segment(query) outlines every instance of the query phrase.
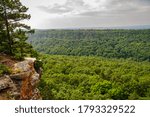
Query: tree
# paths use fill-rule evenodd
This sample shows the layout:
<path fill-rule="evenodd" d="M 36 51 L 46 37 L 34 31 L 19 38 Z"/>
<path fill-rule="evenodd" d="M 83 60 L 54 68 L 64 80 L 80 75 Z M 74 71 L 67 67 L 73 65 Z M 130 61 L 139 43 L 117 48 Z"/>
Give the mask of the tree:
<path fill-rule="evenodd" d="M 5 48 L 5 53 L 12 55 L 20 54 L 18 55 L 21 57 L 25 56 L 24 55 L 24 53 L 26 53 L 28 48 L 31 48 L 31 45 L 27 44 L 26 41 L 28 39 L 27 36 L 28 33 L 32 33 L 34 31 L 32 30 L 31 30 L 30 26 L 26 25 L 19 21 L 22 21 L 30 19 L 31 16 L 28 14 L 26 14 L 28 8 L 21 3 L 20 0 L 1 0 L 0 3 L 0 33 L 2 42 L 1 45 L 5 45 L 3 44 L 6 43 Z"/>
<path fill-rule="evenodd" d="M 0 53 L 3 49 L 4 51 L 3 46 L 4 45 L 3 42 L 4 35 L 3 28 L 4 30 L 3 22 L 4 24 L 2 17 L 2 11 L 3 11 L 0 3 Z"/>

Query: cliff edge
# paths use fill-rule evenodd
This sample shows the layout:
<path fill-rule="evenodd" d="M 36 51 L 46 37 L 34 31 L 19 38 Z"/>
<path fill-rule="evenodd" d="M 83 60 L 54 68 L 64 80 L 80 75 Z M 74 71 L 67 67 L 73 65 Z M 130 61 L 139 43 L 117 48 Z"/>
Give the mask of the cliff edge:
<path fill-rule="evenodd" d="M 25 60 L 21 61 L 17 61 L 12 59 L 6 55 L 1 55 L 0 58 L 0 64 L 2 64 L 10 68 L 11 72 L 10 74 L 4 74 L 0 76 L 0 100 L 4 99 L 5 100 L 37 100 L 42 99 L 40 93 L 40 92 L 37 87 L 38 84 L 40 80 L 41 72 L 35 70 L 35 63 L 36 59 L 34 58 L 25 58 Z"/>

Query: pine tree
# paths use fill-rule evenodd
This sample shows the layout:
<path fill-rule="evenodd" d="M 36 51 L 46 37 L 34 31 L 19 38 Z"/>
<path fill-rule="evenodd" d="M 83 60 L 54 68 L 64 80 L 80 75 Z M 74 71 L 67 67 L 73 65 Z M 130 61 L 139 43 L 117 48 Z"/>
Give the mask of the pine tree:
<path fill-rule="evenodd" d="M 26 41 L 28 39 L 27 34 L 33 32 L 33 30 L 31 30 L 30 26 L 27 25 L 20 22 L 21 21 L 28 20 L 30 19 L 30 15 L 26 13 L 28 9 L 28 8 L 21 3 L 20 0 L 1 0 L 0 3 L 0 31 L 1 45 L 5 46 L 5 50 L 2 50 L 6 53 L 12 55 L 17 56 L 22 58 L 29 50 L 27 50 L 32 48 L 31 45 L 27 44 Z"/>
<path fill-rule="evenodd" d="M 3 49 L 3 44 L 2 46 L 3 40 L 2 41 L 3 38 L 3 29 L 4 29 L 3 25 L 2 12 L 2 8 L 0 3 L 0 53 Z"/>

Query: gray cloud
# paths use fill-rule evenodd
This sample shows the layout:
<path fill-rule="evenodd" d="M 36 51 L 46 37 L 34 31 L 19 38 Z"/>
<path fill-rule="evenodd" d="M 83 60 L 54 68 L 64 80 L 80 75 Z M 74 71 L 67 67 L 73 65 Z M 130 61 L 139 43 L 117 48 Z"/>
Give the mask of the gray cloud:
<path fill-rule="evenodd" d="M 150 25 L 150 0 L 41 0 L 21 0 L 29 9 L 28 13 L 30 13 L 32 17 L 31 18 L 27 23 L 33 27 L 34 28 L 57 28 L 78 27 L 98 27 L 117 26 L 138 25 Z"/>
<path fill-rule="evenodd" d="M 80 10 L 88 6 L 86 5 L 85 4 L 83 0 L 67 0 L 65 4 L 61 5 L 59 4 L 55 4 L 52 6 L 38 6 L 38 8 L 48 13 L 58 14 L 62 14 L 66 13 L 77 12 L 75 11 Z"/>
<path fill-rule="evenodd" d="M 137 25 L 150 24 L 150 15 L 143 14 L 139 16 L 139 15 L 134 14 L 132 15 L 127 16 L 129 17 L 122 15 L 118 17 L 114 16 L 100 17 L 85 17 L 87 18 L 83 17 L 65 17 L 57 18 L 47 19 L 44 24 L 45 24 L 44 27 L 51 28 L 77 28 L 86 27 L 84 28 L 89 27 L 101 27 L 118 26 L 128 26 Z"/>
<path fill-rule="evenodd" d="M 104 5 L 105 10 L 98 9 L 100 10 L 87 11 L 80 14 L 82 17 L 82 15 L 85 16 L 97 16 L 106 15 L 104 16 L 109 15 L 122 15 L 136 13 L 148 11 L 150 10 L 150 0 L 107 0 L 107 4 Z M 100 3 L 99 5 L 100 9 L 102 7 Z M 99 0 L 97 0 L 98 3 Z"/>
<path fill-rule="evenodd" d="M 37 7 L 45 12 L 49 13 L 58 14 L 66 13 L 72 11 L 72 8 L 67 7 L 62 5 L 56 4 L 53 6 L 48 6 L 50 7 L 42 6 Z"/>
<path fill-rule="evenodd" d="M 98 9 L 91 11 L 86 11 L 78 14 L 81 16 L 105 16 L 120 15 L 127 15 L 136 13 L 140 13 L 149 12 L 150 10 L 150 0 L 107 0 L 106 4 L 103 7 L 106 9 L 102 10 L 101 11 L 101 6 L 102 8 L 101 4 L 99 4 L 99 9 L 97 10 Z M 96 0 L 97 2 L 101 0 Z"/>
<path fill-rule="evenodd" d="M 138 11 L 138 9 L 136 8 L 128 8 L 116 9 L 110 8 L 108 9 L 103 11 L 99 10 L 88 11 L 81 13 L 77 14 L 80 16 L 85 16 L 89 17 L 93 16 L 91 17 L 98 16 L 107 16 L 107 17 L 111 16 L 112 18 L 112 16 L 123 15 L 127 15 L 132 14 Z"/>
<path fill-rule="evenodd" d="M 82 0 L 67 0 L 65 6 L 72 6 L 70 7 L 75 6 L 84 6 L 84 1 Z"/>
<path fill-rule="evenodd" d="M 45 12 L 49 13 L 58 14 L 66 13 L 72 11 L 72 8 L 64 7 L 66 6 L 61 6 L 57 4 L 56 4 L 52 7 L 48 6 L 50 7 L 42 6 L 37 7 L 39 8 Z"/>
<path fill-rule="evenodd" d="M 61 5 L 57 4 L 55 4 L 52 6 L 39 6 L 40 9 L 48 13 L 57 14 L 58 14 L 62 15 L 67 13 L 71 15 L 77 15 L 81 17 L 82 16 L 98 16 L 105 15 L 103 16 L 110 15 L 111 17 L 112 13 L 114 15 L 122 15 L 134 13 L 149 11 L 150 9 L 150 0 L 106 0 L 105 4 L 102 5 L 101 2 L 101 0 L 95 0 L 95 2 L 100 6 L 95 6 L 95 8 L 92 8 L 94 7 L 89 5 L 91 4 L 86 4 L 86 1 L 80 0 L 67 0 L 65 4 Z"/>

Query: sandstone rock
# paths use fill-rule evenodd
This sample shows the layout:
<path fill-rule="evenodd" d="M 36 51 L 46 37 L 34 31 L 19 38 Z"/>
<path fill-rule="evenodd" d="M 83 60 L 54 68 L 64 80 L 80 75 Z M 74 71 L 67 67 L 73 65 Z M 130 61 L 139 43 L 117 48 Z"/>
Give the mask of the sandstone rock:
<path fill-rule="evenodd" d="M 9 84 L 6 82 L 1 83 L 0 81 L 0 91 L 5 89 L 8 88 L 9 88 Z"/>
<path fill-rule="evenodd" d="M 8 75 L 4 75 L 4 76 L 0 78 L 0 92 L 1 98 L 3 95 L 4 99 L 14 99 L 13 92 L 17 91 L 17 88 L 11 79 Z"/>
<path fill-rule="evenodd" d="M 31 61 L 26 61 L 28 60 L 20 62 L 19 62 L 15 64 L 14 63 L 13 71 L 14 75 L 16 73 L 27 72 L 31 70 L 32 66 L 29 65 L 34 63 L 31 63 Z"/>
<path fill-rule="evenodd" d="M 15 99 L 30 100 L 32 99 L 33 100 L 41 99 L 40 92 L 37 88 L 37 84 L 38 84 L 40 80 L 41 72 L 40 73 L 40 74 L 36 72 L 35 68 L 34 67 L 34 61 L 37 59 L 33 58 L 27 58 L 23 61 L 19 62 L 15 62 L 12 67 L 12 74 L 6 76 L 6 75 L 0 78 L 0 99 Z M 9 98 L 7 96 L 5 95 L 9 95 Z"/>
<path fill-rule="evenodd" d="M 22 72 L 14 74 L 11 74 L 10 77 L 11 79 L 22 80 L 28 77 L 30 77 L 30 73 L 31 75 L 30 71 L 26 72 Z"/>

